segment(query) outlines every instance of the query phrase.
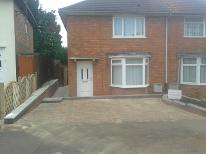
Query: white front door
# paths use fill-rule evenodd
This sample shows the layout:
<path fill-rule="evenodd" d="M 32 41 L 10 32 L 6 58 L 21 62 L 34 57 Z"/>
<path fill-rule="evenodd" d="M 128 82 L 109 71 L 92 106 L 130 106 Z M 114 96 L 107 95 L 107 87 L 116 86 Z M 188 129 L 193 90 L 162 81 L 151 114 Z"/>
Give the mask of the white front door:
<path fill-rule="evenodd" d="M 5 82 L 6 72 L 5 73 L 6 69 L 6 65 L 5 52 L 5 48 L 0 47 L 0 82 L 3 83 Z"/>
<path fill-rule="evenodd" d="M 78 61 L 77 64 L 77 96 L 80 97 L 84 97 L 93 96 L 93 63 L 89 61 Z"/>

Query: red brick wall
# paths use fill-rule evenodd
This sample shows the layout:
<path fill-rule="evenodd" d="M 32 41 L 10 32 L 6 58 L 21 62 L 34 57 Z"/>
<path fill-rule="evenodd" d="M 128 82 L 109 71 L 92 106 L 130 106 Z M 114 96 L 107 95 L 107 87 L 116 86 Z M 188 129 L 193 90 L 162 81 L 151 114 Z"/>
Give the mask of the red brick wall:
<path fill-rule="evenodd" d="M 15 13 L 14 17 L 15 25 L 15 35 L 16 43 L 15 41 L 16 48 L 16 52 L 19 53 L 32 53 L 34 52 L 33 47 L 33 29 L 27 18 L 22 12 L 16 4 L 15 7 Z M 27 34 L 26 32 L 25 23 L 27 26 Z"/>
<path fill-rule="evenodd" d="M 146 17 L 146 39 L 112 39 L 112 16 L 70 16 L 68 19 L 68 23 L 69 57 L 93 57 L 101 59 L 94 64 L 94 95 L 119 95 L 152 93 L 152 89 L 151 87 L 153 83 L 162 83 L 164 86 L 165 80 L 165 17 Z M 130 51 L 148 53 L 151 55 L 150 64 L 150 88 L 130 89 L 114 88 L 110 87 L 110 63 L 107 54 L 113 52 L 125 52 Z M 184 52 L 192 53 L 202 51 L 206 51 L 206 39 L 198 39 L 184 38 L 184 17 L 170 17 L 168 23 L 168 83 L 178 83 L 178 54 Z M 193 97 L 199 98 L 206 97 L 206 86 L 186 86 L 182 85 L 183 94 Z M 71 96 L 76 96 L 76 63 L 72 61 L 69 61 L 69 89 Z"/>
<path fill-rule="evenodd" d="M 94 95 L 119 95 L 134 94 L 151 93 L 151 88 L 130 89 L 126 89 L 114 88 L 110 87 L 110 62 L 108 58 L 108 53 L 121 52 L 137 52 L 148 53 L 151 55 L 150 64 L 150 84 L 157 83 L 165 83 L 164 79 L 165 61 L 164 56 L 165 58 L 165 22 L 164 17 L 150 17 L 146 18 L 146 39 L 112 39 L 112 17 L 110 16 L 70 16 L 68 19 L 68 27 L 69 53 L 69 57 L 94 57 L 99 59 L 94 65 Z M 70 96 L 76 96 L 77 87 L 76 86 L 76 63 L 72 61 L 69 61 L 69 90 Z"/>
<path fill-rule="evenodd" d="M 168 78 L 170 83 L 174 83 L 174 82 L 178 83 L 178 54 L 183 53 L 198 53 L 204 51 L 206 52 L 206 38 L 184 38 L 184 18 L 182 17 L 171 17 L 169 20 L 168 26 L 169 31 L 168 34 L 169 40 L 168 61 Z M 183 91 L 183 94 L 187 96 L 197 98 L 199 99 L 206 98 L 206 86 L 196 86 L 182 85 L 181 87 Z"/>

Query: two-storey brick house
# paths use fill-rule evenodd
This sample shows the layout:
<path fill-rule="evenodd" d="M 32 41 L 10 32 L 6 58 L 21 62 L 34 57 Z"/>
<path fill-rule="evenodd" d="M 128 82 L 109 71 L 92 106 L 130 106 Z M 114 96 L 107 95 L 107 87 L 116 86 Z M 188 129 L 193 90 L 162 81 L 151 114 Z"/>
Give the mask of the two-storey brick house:
<path fill-rule="evenodd" d="M 155 93 L 155 85 L 161 85 L 165 91 L 170 83 L 176 83 L 181 85 L 180 87 L 185 95 L 198 98 L 206 98 L 206 1 L 202 0 L 126 0 L 87 0 L 59 10 L 60 15 L 68 32 L 69 60 L 68 64 L 69 70 L 69 96 L 87 96 L 110 95 L 127 95 Z"/>

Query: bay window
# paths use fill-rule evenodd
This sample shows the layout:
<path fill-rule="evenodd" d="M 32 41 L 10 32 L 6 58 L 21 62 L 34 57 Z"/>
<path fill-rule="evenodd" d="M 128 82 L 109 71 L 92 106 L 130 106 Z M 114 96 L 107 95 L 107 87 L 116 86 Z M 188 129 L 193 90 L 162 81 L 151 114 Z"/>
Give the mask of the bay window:
<path fill-rule="evenodd" d="M 144 87 L 148 86 L 149 82 L 149 62 L 148 58 L 113 58 L 111 61 L 111 77 L 112 81 L 111 85 L 115 87 L 126 88 Z"/>
<path fill-rule="evenodd" d="M 145 18 L 143 17 L 125 16 L 116 16 L 114 17 L 113 18 L 113 37 L 116 38 L 144 38 L 145 36 Z"/>
<path fill-rule="evenodd" d="M 181 67 L 181 80 L 182 84 L 187 84 L 202 85 L 206 85 L 206 57 L 184 57 L 182 58 Z"/>
<path fill-rule="evenodd" d="M 184 36 L 187 37 L 206 37 L 206 19 L 204 18 L 185 18 L 184 27 Z"/>

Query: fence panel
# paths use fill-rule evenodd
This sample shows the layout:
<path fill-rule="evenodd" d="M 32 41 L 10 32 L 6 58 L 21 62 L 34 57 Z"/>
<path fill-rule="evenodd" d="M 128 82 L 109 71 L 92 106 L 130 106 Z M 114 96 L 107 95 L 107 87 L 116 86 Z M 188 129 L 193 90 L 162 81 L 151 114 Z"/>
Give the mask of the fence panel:
<path fill-rule="evenodd" d="M 37 74 L 35 73 L 36 74 L 29 75 L 25 77 L 21 78 L 19 78 L 17 82 L 12 82 L 8 84 L 5 88 L 2 88 L 2 84 L 0 84 L 0 118 L 1 118 L 9 113 L 20 105 L 28 98 L 32 95 L 32 94 L 37 88 Z"/>
<path fill-rule="evenodd" d="M 14 105 L 13 101 L 14 103 L 13 98 L 13 84 L 11 83 L 7 85 L 5 89 L 5 114 L 7 114 L 14 109 Z"/>
<path fill-rule="evenodd" d="M 0 83 L 0 120 L 4 117 L 5 113 L 5 106 L 4 101 L 5 103 L 4 98 L 4 84 L 2 83 Z"/>

